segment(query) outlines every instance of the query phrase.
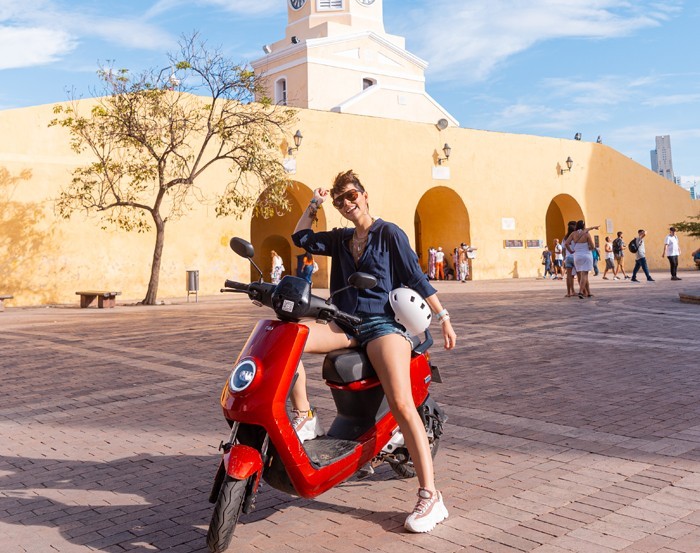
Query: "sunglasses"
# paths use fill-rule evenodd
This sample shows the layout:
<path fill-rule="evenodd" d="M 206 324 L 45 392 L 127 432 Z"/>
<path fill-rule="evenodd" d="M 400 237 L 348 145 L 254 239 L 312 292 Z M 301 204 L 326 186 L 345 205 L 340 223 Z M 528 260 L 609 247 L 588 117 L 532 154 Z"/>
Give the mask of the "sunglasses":
<path fill-rule="evenodd" d="M 341 209 L 344 205 L 346 199 L 351 202 L 355 201 L 358 197 L 360 193 L 357 189 L 352 189 L 340 195 L 333 199 L 332 203 L 337 209 Z"/>

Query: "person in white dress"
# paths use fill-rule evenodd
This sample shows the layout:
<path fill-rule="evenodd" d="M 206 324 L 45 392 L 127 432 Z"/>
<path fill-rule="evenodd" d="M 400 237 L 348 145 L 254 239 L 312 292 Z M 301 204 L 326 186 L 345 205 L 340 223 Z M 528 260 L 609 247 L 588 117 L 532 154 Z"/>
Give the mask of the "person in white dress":
<path fill-rule="evenodd" d="M 574 266 L 579 277 L 579 298 L 592 297 L 590 289 L 589 271 L 593 270 L 593 260 L 592 251 L 595 247 L 594 242 L 589 230 L 599 227 L 594 227 L 586 228 L 584 220 L 579 220 L 576 224 L 576 230 L 569 235 L 565 245 L 570 251 L 573 250 Z"/>
<path fill-rule="evenodd" d="M 283 264 L 283 260 L 275 250 L 271 250 L 272 265 L 271 276 L 271 280 L 272 284 L 279 284 L 280 280 L 285 269 Z"/>

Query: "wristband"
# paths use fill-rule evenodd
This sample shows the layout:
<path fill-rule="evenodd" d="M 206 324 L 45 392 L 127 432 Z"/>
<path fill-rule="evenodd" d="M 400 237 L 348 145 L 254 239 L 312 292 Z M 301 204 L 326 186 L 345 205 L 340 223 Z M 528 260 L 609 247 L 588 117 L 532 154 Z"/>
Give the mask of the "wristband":
<path fill-rule="evenodd" d="M 442 309 L 441 311 L 436 313 L 436 318 L 437 316 L 438 321 L 441 321 L 444 317 L 449 315 L 447 309 Z"/>
<path fill-rule="evenodd" d="M 446 322 L 450 320 L 450 316 L 451 315 L 447 314 L 442 317 L 443 318 L 438 319 L 440 323 L 440 324 L 444 324 Z"/>

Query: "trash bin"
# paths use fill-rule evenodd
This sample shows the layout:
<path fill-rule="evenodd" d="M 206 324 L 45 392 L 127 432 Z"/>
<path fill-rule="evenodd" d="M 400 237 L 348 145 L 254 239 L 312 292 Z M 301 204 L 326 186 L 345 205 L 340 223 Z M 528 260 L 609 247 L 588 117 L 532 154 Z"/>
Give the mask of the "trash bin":
<path fill-rule="evenodd" d="M 187 301 L 189 302 L 190 295 L 193 294 L 195 295 L 195 301 L 198 302 L 199 278 L 199 270 L 186 270 L 186 279 Z"/>

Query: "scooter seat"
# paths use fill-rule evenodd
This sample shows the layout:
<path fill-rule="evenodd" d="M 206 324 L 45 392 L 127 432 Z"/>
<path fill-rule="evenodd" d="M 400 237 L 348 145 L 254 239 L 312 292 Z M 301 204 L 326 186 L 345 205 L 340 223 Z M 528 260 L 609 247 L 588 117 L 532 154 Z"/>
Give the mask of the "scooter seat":
<path fill-rule="evenodd" d="M 331 352 L 326 355 L 323 363 L 322 374 L 323 379 L 329 382 L 337 384 L 345 384 L 376 377 L 376 374 L 366 354 L 362 349 L 356 348 L 345 348 Z"/>
<path fill-rule="evenodd" d="M 330 352 L 326 356 L 323 363 L 322 374 L 325 381 L 337 384 L 347 384 L 376 377 L 376 373 L 371 364 L 365 352 L 362 348 L 346 348 Z M 412 337 L 412 348 L 415 352 L 417 347 L 423 343 L 419 337 Z"/>

